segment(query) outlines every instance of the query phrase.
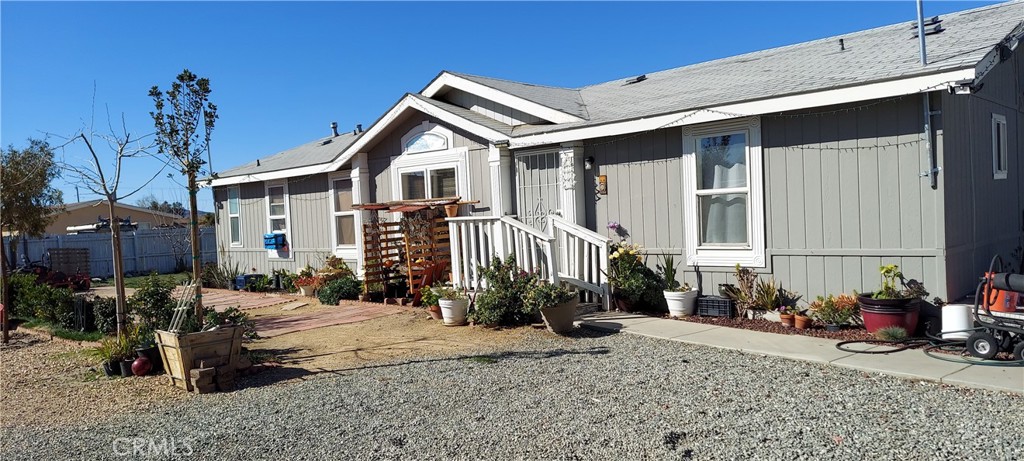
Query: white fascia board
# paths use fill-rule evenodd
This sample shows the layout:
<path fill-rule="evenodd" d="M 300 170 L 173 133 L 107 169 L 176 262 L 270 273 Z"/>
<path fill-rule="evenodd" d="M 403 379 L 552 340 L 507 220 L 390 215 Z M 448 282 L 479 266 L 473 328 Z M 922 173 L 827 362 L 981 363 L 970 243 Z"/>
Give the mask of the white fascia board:
<path fill-rule="evenodd" d="M 390 110 L 362 136 L 345 150 L 340 157 L 329 165 L 329 170 L 338 169 L 349 161 L 352 156 L 359 152 L 375 138 L 389 128 L 392 122 L 408 109 L 417 110 L 453 126 L 459 127 L 471 133 L 482 137 L 491 142 L 507 139 L 506 135 L 491 129 L 472 122 L 457 115 L 431 105 L 417 101 L 415 96 L 408 94 Z"/>
<path fill-rule="evenodd" d="M 220 186 L 263 181 L 331 172 L 336 171 L 349 162 L 352 157 L 379 135 L 390 127 L 391 123 L 399 117 L 407 110 L 416 110 L 438 119 L 446 123 L 463 129 L 470 133 L 480 136 L 491 142 L 508 139 L 507 135 L 475 123 L 437 107 L 418 101 L 414 95 L 407 95 L 383 116 L 354 143 L 344 150 L 338 158 L 331 163 L 314 165 L 270 172 L 236 176 L 216 179 L 209 183 L 213 186 Z"/>
<path fill-rule="evenodd" d="M 330 167 L 331 164 L 317 164 L 303 167 L 253 174 L 242 175 L 215 179 L 208 182 L 209 186 L 215 187 L 253 182 L 257 182 L 289 178 L 299 176 L 305 176 L 333 171 Z"/>
<path fill-rule="evenodd" d="M 943 89 L 949 84 L 957 81 L 974 79 L 976 69 L 970 68 L 936 74 L 803 94 L 689 110 L 645 118 L 590 127 L 511 138 L 509 147 L 513 149 L 625 134 L 751 116 L 899 96 Z"/>
<path fill-rule="evenodd" d="M 584 119 L 519 97 L 449 73 L 443 73 L 424 89 L 421 93 L 424 97 L 432 98 L 446 86 L 462 90 L 509 107 L 513 108 L 554 123 L 567 123 L 584 121 Z"/>

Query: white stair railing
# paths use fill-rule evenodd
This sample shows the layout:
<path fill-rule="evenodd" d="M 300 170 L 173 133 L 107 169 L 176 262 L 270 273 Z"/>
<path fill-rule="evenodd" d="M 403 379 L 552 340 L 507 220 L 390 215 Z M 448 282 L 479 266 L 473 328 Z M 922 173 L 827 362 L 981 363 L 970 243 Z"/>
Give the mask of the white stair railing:
<path fill-rule="evenodd" d="M 608 238 L 558 217 L 548 215 L 548 233 L 536 229 L 510 217 L 462 217 L 448 218 L 451 246 L 451 260 L 452 280 L 455 285 L 472 290 L 485 289 L 485 282 L 481 276 L 479 268 L 490 264 L 495 257 L 502 258 L 513 254 L 520 268 L 537 273 L 539 277 L 554 283 L 563 281 L 582 289 L 599 295 L 606 311 L 610 306 L 610 290 L 607 278 L 609 246 L 611 242 Z"/>
<path fill-rule="evenodd" d="M 548 229 L 553 239 L 553 243 L 557 253 L 557 274 L 559 280 L 600 295 L 604 310 L 610 310 L 610 289 L 607 276 L 609 261 L 609 246 L 612 242 L 609 238 L 556 216 L 549 216 Z"/>

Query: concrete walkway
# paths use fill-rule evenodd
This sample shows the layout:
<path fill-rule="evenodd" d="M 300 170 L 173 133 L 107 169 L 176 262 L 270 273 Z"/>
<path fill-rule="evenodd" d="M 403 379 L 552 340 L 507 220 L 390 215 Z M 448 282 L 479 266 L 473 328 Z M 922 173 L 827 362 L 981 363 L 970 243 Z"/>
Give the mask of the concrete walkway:
<path fill-rule="evenodd" d="M 873 355 L 844 352 L 835 348 L 838 341 L 798 335 L 784 335 L 615 312 L 598 312 L 579 317 L 577 323 L 586 328 L 634 334 L 688 343 L 827 364 L 870 372 L 876 372 L 905 378 L 926 380 L 962 386 L 1024 394 L 1024 366 L 988 366 L 949 362 L 927 356 L 919 349 Z M 885 350 L 886 346 L 873 346 L 861 344 L 850 349 L 871 350 Z"/>

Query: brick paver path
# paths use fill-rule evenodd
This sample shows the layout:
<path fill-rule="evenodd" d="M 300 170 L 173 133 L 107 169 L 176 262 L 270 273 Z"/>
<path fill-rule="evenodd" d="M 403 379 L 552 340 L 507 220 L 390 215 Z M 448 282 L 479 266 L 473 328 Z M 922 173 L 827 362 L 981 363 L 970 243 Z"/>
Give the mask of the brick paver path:
<path fill-rule="evenodd" d="M 342 301 L 341 305 L 328 309 L 314 312 L 270 317 L 262 317 L 254 319 L 256 330 L 261 337 L 274 337 L 289 333 L 342 324 L 352 323 L 390 315 L 399 312 L 401 308 L 381 304 L 365 303 L 353 301 Z"/>

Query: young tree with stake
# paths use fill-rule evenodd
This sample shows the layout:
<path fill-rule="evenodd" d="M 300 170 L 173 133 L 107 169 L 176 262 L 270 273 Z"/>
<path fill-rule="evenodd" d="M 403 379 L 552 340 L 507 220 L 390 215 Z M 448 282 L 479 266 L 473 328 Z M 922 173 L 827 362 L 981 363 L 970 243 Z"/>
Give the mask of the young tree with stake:
<path fill-rule="evenodd" d="M 197 176 L 208 162 L 204 160 L 204 154 L 209 155 L 210 138 L 217 118 L 217 106 L 208 100 L 211 92 L 209 78 L 200 78 L 185 68 L 171 84 L 170 89 L 165 93 L 154 85 L 148 93 L 154 99 L 155 111 L 150 112 L 156 128 L 156 142 L 160 153 L 166 155 L 187 179 L 189 198 L 193 277 L 196 285 L 195 296 L 195 314 L 198 325 L 203 322 L 203 311 L 201 283 L 202 272 L 197 201 Z"/>

